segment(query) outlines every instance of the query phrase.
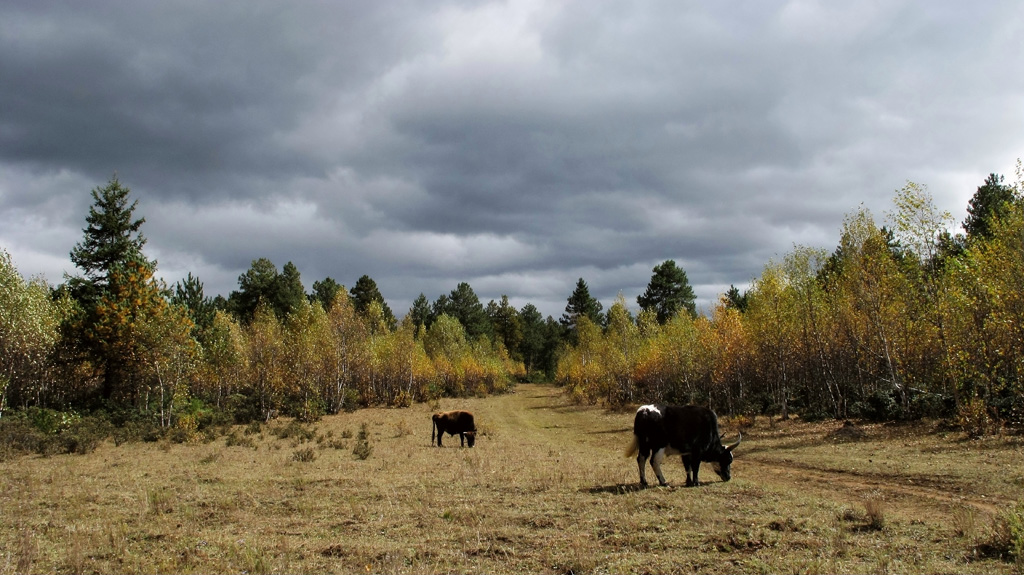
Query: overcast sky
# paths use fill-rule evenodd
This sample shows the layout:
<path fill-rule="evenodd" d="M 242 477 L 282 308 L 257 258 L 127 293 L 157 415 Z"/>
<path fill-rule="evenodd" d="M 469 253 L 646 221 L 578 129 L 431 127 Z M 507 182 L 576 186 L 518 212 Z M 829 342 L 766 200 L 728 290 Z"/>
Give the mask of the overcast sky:
<path fill-rule="evenodd" d="M 64 273 L 78 274 L 67 254 L 81 240 L 93 188 L 105 186 L 114 173 L 138 201 L 148 257 L 158 259 L 158 275 L 171 284 L 192 273 L 204 282 L 206 295 L 229 294 L 254 259 L 296 263 L 306 287 L 328 276 L 350 288 L 365 273 L 375 280 L 396 315 L 402 316 L 420 292 L 432 301 L 467 281 L 484 304 L 505 294 L 518 309 L 529 302 L 557 319 L 581 276 L 607 309 L 620 291 L 634 310 L 656 264 L 672 258 L 686 271 L 703 310 L 732 284 L 745 289 L 769 261 L 802 246 L 835 248 L 844 216 L 864 205 L 882 222 L 896 190 L 910 180 L 927 186 L 937 205 L 962 223 L 968 200 L 990 171 L 1015 181 L 1015 159 L 1024 155 L 1024 7 L 1020 1 L 835 2 L 713 1 L 302 2 L 220 1 L 51 2 L 6 0 L 0 4 L 0 243 L 21 273 L 61 284 Z"/>

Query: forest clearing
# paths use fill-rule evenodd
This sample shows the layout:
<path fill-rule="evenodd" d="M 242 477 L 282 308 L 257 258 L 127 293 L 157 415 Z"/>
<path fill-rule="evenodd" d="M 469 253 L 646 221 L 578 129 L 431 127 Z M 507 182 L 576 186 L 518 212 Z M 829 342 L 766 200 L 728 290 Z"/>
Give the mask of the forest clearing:
<path fill-rule="evenodd" d="M 423 573 L 659 573 L 664 572 L 749 573 L 1010 573 L 1022 571 L 1021 560 L 1006 559 L 1020 533 L 1023 437 L 998 435 L 970 441 L 961 431 L 944 431 L 932 423 L 844 425 L 840 422 L 808 423 L 757 418 L 719 419 L 727 441 L 744 426 L 731 481 L 723 484 L 709 469 L 700 488 L 682 488 L 686 475 L 678 457 L 668 458 L 663 468 L 672 487 L 640 489 L 635 460 L 623 455 L 631 437 L 632 412 L 572 404 L 557 386 L 522 384 L 509 394 L 417 404 L 405 409 L 372 408 L 329 416 L 312 425 L 281 418 L 263 425 L 235 426 L 228 434 L 207 442 L 103 443 L 91 453 L 10 457 L 0 463 L 0 573 L 51 572 L 299 573 L 304 572 Z M 443 449 L 430 444 L 431 412 L 463 408 L 475 412 L 479 432 L 475 449 L 460 448 L 458 436 L 446 436 Z"/>

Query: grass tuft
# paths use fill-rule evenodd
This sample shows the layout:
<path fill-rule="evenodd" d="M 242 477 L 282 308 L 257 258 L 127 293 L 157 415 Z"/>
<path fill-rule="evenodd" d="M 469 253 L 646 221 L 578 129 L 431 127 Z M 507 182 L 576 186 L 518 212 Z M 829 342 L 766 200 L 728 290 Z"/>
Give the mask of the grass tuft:
<path fill-rule="evenodd" d="M 876 531 L 884 529 L 886 523 L 885 512 L 885 507 L 882 501 L 877 499 L 869 499 L 864 503 L 867 529 Z"/>

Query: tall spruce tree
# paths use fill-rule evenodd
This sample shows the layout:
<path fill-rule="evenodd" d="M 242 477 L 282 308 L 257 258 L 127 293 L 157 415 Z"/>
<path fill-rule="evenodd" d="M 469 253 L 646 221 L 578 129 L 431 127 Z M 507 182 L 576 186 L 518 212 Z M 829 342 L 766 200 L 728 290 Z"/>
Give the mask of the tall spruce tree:
<path fill-rule="evenodd" d="M 109 286 L 112 272 L 116 267 L 135 261 L 143 263 L 153 271 L 156 267 L 156 262 L 145 259 L 142 249 L 147 240 L 139 231 L 146 218 L 133 219 L 137 200 L 129 203 L 130 189 L 121 185 L 115 174 L 104 188 L 97 187 L 91 191 L 94 202 L 86 219 L 87 226 L 83 229 L 84 237 L 70 252 L 70 260 L 83 272 L 83 276 L 67 278 L 70 293 L 86 307 L 94 304 L 99 294 Z"/>
<path fill-rule="evenodd" d="M 576 287 L 568 300 L 563 314 L 559 321 L 570 341 L 575 341 L 577 324 L 580 317 L 586 317 L 593 323 L 599 326 L 603 324 L 602 312 L 603 307 L 601 303 L 590 295 L 588 286 L 583 278 L 579 278 Z"/>
<path fill-rule="evenodd" d="M 659 323 L 663 324 L 676 315 L 680 310 L 685 309 L 692 317 L 696 317 L 695 294 L 688 281 L 685 271 L 676 265 L 675 260 L 667 260 L 653 268 L 653 275 L 644 294 L 638 297 L 637 301 L 641 309 L 655 312 Z"/>
<path fill-rule="evenodd" d="M 83 241 L 75 245 L 70 254 L 72 262 L 84 272 L 83 276 L 68 278 L 70 292 L 80 303 L 78 311 L 70 320 L 64 335 L 77 338 L 82 344 L 82 350 L 101 381 L 101 397 L 106 400 L 133 401 L 140 407 L 144 389 L 149 383 L 146 378 L 143 358 L 146 349 L 153 349 L 162 343 L 146 336 L 166 316 L 169 308 L 163 285 L 153 278 L 157 263 L 147 259 L 141 251 L 146 241 L 140 230 L 145 218 L 133 218 L 137 201 L 129 201 L 130 189 L 121 185 L 115 175 L 105 187 L 92 190 L 93 204 L 86 219 Z M 187 320 L 179 326 L 186 331 L 191 328 L 191 322 Z"/>

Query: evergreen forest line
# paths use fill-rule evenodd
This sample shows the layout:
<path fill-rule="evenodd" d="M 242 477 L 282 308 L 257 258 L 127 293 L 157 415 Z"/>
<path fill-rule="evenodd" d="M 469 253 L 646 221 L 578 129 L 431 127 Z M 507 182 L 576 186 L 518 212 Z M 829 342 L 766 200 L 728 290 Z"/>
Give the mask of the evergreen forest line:
<path fill-rule="evenodd" d="M 82 241 L 74 246 L 70 257 L 81 273 L 54 287 L 39 277 L 24 281 L 6 250 L 0 252 L 0 436 L 26 438 L 25 428 L 56 436 L 89 423 L 101 434 L 131 427 L 143 437 L 171 433 L 186 441 L 220 425 L 266 420 L 280 414 L 312 422 L 324 415 L 368 405 L 405 406 L 442 397 L 501 393 L 524 380 L 555 380 L 576 401 L 617 406 L 642 402 L 701 403 L 728 414 L 888 420 L 936 416 L 977 435 L 1024 424 L 1024 291 L 1024 191 L 1019 160 L 1017 183 L 1008 185 L 991 173 L 971 198 L 961 233 L 952 233 L 952 216 L 937 209 L 925 187 L 910 182 L 895 193 L 894 208 L 881 226 L 866 208 L 847 215 L 834 251 L 802 246 L 768 265 L 745 293 L 731 287 L 708 314 L 697 314 L 686 272 L 671 259 L 655 267 L 635 317 L 622 294 L 605 313 L 581 277 L 560 318 L 544 317 L 532 304 L 516 310 L 506 298 L 483 305 L 467 282 L 430 303 L 422 293 L 399 322 L 371 278 L 363 275 L 349 291 L 328 276 L 305 293 L 298 269 L 289 261 L 280 272 L 271 260 L 257 258 L 228 297 L 204 295 L 202 282 L 191 274 L 171 287 L 154 278 L 157 263 L 146 258 L 137 204 L 116 177 L 95 190 Z M 25 438 L 24 450 L 53 444 Z"/>

